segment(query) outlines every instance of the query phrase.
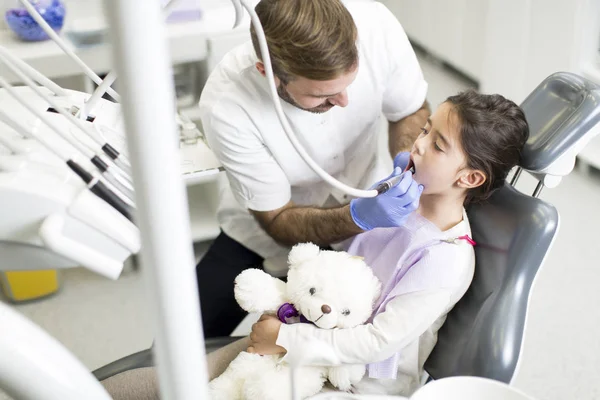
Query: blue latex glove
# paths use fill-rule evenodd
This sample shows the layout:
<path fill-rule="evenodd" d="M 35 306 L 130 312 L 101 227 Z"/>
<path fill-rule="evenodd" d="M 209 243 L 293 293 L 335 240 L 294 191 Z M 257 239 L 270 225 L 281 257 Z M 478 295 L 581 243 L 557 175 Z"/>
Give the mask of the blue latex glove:
<path fill-rule="evenodd" d="M 403 172 L 404 170 L 408 164 L 410 159 L 410 152 L 402 152 L 397 154 L 394 158 L 393 163 L 393 167 L 395 168 L 399 167 Z"/>
<path fill-rule="evenodd" d="M 350 203 L 350 209 L 353 220 L 357 226 L 365 231 L 380 227 L 398 227 L 403 225 L 409 214 L 413 212 L 418 208 L 420 196 L 424 188 L 413 180 L 411 171 L 407 171 L 400 182 L 386 192 L 373 198 L 361 198 L 353 199 Z M 384 180 L 402 173 L 402 169 L 397 166 L 392 174 Z M 383 180 L 373 186 L 373 188 L 383 181 Z"/>

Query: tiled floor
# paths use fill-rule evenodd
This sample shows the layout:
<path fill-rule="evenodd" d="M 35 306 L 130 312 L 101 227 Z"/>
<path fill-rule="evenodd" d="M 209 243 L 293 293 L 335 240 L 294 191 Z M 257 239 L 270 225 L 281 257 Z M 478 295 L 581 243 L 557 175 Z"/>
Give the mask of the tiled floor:
<path fill-rule="evenodd" d="M 521 368 L 516 378 L 515 385 L 538 400 L 600 399 L 600 340 L 600 314 L 595 308 L 600 302 L 600 249 L 596 227 L 600 227 L 600 212 L 596 209 L 600 203 L 600 175 L 585 176 L 575 171 L 557 189 L 543 191 L 542 198 L 557 206 L 562 218 L 560 232 L 534 287 Z M 61 292 L 44 301 L 21 305 L 16 308 L 52 334 L 76 355 L 88 368 L 93 369 L 150 345 L 153 337 L 148 310 L 145 306 L 143 283 L 139 274 L 128 270 L 119 281 L 112 282 L 81 269 L 63 271 Z M 426 58 L 421 58 L 423 70 L 430 85 L 429 100 L 434 108 L 447 96 L 467 87 L 468 83 Z M 531 192 L 535 184 L 531 178 L 525 176 L 518 187 Z M 200 254 L 207 246 L 201 243 L 197 249 Z"/>

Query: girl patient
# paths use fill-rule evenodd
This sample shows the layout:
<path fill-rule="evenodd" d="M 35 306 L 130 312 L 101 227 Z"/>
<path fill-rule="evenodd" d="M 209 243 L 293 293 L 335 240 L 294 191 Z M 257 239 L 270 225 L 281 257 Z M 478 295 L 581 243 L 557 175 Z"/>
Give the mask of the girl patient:
<path fill-rule="evenodd" d="M 250 337 L 208 355 L 210 379 L 217 377 L 242 350 L 263 354 L 285 354 L 284 358 L 299 355 L 310 340 L 318 339 L 330 346 L 339 361 L 350 364 L 368 364 L 366 377 L 354 387 L 357 393 L 389 394 L 410 396 L 419 386 L 424 363 L 436 343 L 437 333 L 449 311 L 465 293 L 473 277 L 475 261 L 469 223 L 464 207 L 468 204 L 484 201 L 497 189 L 503 185 L 509 171 L 519 162 L 521 150 L 528 137 L 529 130 L 523 111 L 514 103 L 499 95 L 484 95 L 469 91 L 448 98 L 429 119 L 410 152 L 397 155 L 407 163 L 406 174 L 424 187 L 418 208 L 401 228 L 379 228 L 362 233 L 342 245 L 351 254 L 364 257 L 382 283 L 383 291 L 369 323 L 350 329 L 321 330 L 309 324 L 284 325 L 275 317 L 263 316 L 254 326 Z M 155 373 L 149 369 L 142 378 L 128 379 L 128 397 L 121 397 L 119 376 L 103 382 L 115 398 L 143 398 L 133 395 L 132 384 L 144 382 L 149 392 L 156 391 Z M 350 207 L 361 207 L 360 201 L 353 200 Z M 319 364 L 325 360 L 321 354 Z M 398 168 L 393 174 L 402 173 Z"/>
<path fill-rule="evenodd" d="M 429 119 L 410 152 L 398 156 L 408 158 L 407 170 L 414 170 L 413 179 L 425 187 L 418 208 L 401 228 L 381 228 L 362 233 L 343 245 L 349 253 L 364 257 L 382 283 L 383 289 L 370 323 L 350 329 L 322 330 L 308 324 L 283 325 L 277 318 L 264 316 L 253 327 L 249 351 L 261 354 L 285 354 L 284 358 L 299 355 L 310 339 L 318 339 L 328 344 L 341 362 L 349 364 L 368 364 L 367 375 L 355 388 L 358 393 L 410 395 L 418 388 L 425 361 L 436 343 L 437 333 L 449 311 L 465 293 L 473 277 L 475 259 L 469 224 L 464 205 L 483 201 L 503 185 L 509 171 L 519 162 L 521 150 L 528 137 L 529 129 L 523 112 L 517 105 L 499 95 L 483 95 L 470 91 L 448 98 Z"/>

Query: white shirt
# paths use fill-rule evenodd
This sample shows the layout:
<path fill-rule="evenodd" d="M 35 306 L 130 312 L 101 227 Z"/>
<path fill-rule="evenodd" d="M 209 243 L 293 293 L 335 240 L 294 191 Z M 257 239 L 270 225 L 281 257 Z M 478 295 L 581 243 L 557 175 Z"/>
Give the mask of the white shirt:
<path fill-rule="evenodd" d="M 218 218 L 223 231 L 246 247 L 266 258 L 287 254 L 290 250 L 276 244 L 258 224 L 248 210 L 269 211 L 281 208 L 291 200 L 297 205 L 322 207 L 331 197 L 339 204 L 347 204 L 350 199 L 321 180 L 298 155 L 281 127 L 268 91 L 267 81 L 256 69 L 257 58 L 250 41 L 228 53 L 209 78 L 203 90 L 200 105 L 202 123 L 209 145 L 225 168 L 230 185 L 222 186 Z M 313 114 L 283 102 L 283 108 L 296 135 L 312 158 L 328 173 L 350 186 L 365 188 L 384 177 L 388 171 L 378 170 L 379 163 L 376 157 L 378 125 L 381 113 L 390 121 L 397 121 L 417 111 L 425 101 L 427 86 L 413 50 L 399 22 L 385 6 L 377 2 L 352 2 L 346 5 L 353 16 L 358 31 L 359 69 L 356 79 L 348 88 L 349 104 L 346 108 L 336 107 L 323 114 Z"/>
<path fill-rule="evenodd" d="M 345 364 L 373 364 L 368 367 L 382 368 L 375 363 L 393 359 L 396 370 L 391 375 L 397 379 L 373 379 L 366 376 L 356 387 L 357 392 L 368 394 L 388 394 L 410 396 L 419 386 L 424 364 L 437 341 L 437 332 L 446 319 L 446 315 L 464 294 L 472 281 L 475 263 L 474 250 L 468 242 L 461 240 L 451 244 L 443 241 L 471 234 L 468 219 L 465 212 L 462 222 L 444 232 L 414 212 L 405 225 L 399 228 L 375 229 L 357 236 L 351 241 L 347 251 L 351 254 L 363 256 L 378 278 L 382 281 L 383 293 L 376 307 L 372 322 L 354 328 L 325 330 L 317 328 L 310 324 L 282 325 L 276 343 L 288 351 L 283 359 L 303 357 L 306 364 L 336 365 L 336 359 Z M 306 347 L 318 340 L 332 350 L 312 358 Z"/>

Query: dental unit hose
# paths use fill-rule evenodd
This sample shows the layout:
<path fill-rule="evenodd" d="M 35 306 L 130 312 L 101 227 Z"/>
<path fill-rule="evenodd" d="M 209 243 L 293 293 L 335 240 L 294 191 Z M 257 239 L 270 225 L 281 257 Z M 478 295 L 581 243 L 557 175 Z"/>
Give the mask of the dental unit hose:
<path fill-rule="evenodd" d="M 322 178 L 327 183 L 351 196 L 356 197 L 367 198 L 374 197 L 383 192 L 376 190 L 364 190 L 353 188 L 339 181 L 330 175 L 325 171 L 311 158 L 297 139 L 284 113 L 279 96 L 278 96 L 268 47 L 264 31 L 259 18 L 252 6 L 248 2 L 248 0 L 232 0 L 236 13 L 236 23 L 234 29 L 241 21 L 242 6 L 247 10 L 250 16 L 257 35 L 261 54 L 261 58 L 265 66 L 265 70 L 269 86 L 271 96 L 280 122 L 288 138 L 298 153 L 314 172 Z"/>

